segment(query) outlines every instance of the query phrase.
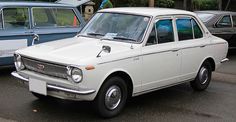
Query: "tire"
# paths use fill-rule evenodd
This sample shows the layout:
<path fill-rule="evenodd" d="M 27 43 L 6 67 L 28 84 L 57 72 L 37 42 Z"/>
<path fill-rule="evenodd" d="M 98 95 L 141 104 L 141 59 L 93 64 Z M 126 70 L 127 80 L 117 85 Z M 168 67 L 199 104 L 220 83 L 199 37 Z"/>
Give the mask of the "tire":
<path fill-rule="evenodd" d="M 99 115 L 105 118 L 108 118 L 113 117 L 119 114 L 123 109 L 126 103 L 128 94 L 127 86 L 125 82 L 122 78 L 118 77 L 113 77 L 105 81 L 105 82 L 100 89 L 94 101 L 94 106 L 96 110 Z M 109 100 L 114 100 L 113 103 Z M 113 99 L 112 97 L 113 95 Z"/>
<path fill-rule="evenodd" d="M 209 85 L 211 80 L 212 72 L 211 64 L 207 61 L 205 61 L 200 68 L 196 77 L 195 80 L 190 82 L 190 84 L 193 89 L 197 91 L 202 91 L 206 89 Z"/>
<path fill-rule="evenodd" d="M 32 94 L 40 100 L 47 100 L 51 98 L 49 96 L 45 96 L 34 92 L 31 92 Z"/>

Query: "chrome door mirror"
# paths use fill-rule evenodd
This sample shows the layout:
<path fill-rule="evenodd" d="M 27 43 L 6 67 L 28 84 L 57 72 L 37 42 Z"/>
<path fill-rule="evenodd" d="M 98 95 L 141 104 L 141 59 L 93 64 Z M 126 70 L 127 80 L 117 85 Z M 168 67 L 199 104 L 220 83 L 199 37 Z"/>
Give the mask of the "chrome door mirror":
<path fill-rule="evenodd" d="M 32 45 L 33 46 L 35 42 L 35 41 L 39 41 L 39 35 L 38 34 L 34 34 L 33 36 Z"/>

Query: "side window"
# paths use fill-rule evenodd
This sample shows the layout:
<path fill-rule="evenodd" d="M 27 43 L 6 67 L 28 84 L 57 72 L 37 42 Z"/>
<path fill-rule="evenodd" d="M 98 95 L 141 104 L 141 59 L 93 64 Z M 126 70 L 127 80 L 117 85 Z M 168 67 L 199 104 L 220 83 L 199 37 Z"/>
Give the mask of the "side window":
<path fill-rule="evenodd" d="M 159 44 L 163 43 L 172 42 L 174 41 L 174 37 L 173 28 L 172 21 L 171 19 L 167 19 L 165 20 L 160 20 L 155 24 L 157 35 L 157 39 Z"/>
<path fill-rule="evenodd" d="M 81 24 L 80 23 L 73 10 L 72 9 L 56 8 L 33 8 L 33 15 L 34 23 L 34 27 L 77 27 Z"/>
<path fill-rule="evenodd" d="M 233 22 L 233 26 L 236 27 L 236 15 L 234 15 L 232 16 Z"/>
<path fill-rule="evenodd" d="M 3 27 L 2 18 L 2 11 L 0 11 L 0 29 L 4 28 Z"/>
<path fill-rule="evenodd" d="M 176 20 L 177 29 L 178 33 L 179 41 L 191 39 L 193 39 L 193 31 L 192 26 L 191 19 L 187 18 L 181 18 Z"/>
<path fill-rule="evenodd" d="M 199 26 L 194 19 L 191 20 L 192 22 L 194 34 L 194 38 L 196 39 L 197 38 L 202 38 L 203 36 L 203 34 Z"/>
<path fill-rule="evenodd" d="M 3 8 L 4 24 L 4 28 L 7 29 L 25 29 L 29 28 L 29 15 L 28 8 L 5 8 L 4 10 Z"/>
<path fill-rule="evenodd" d="M 232 27 L 231 19 L 229 15 L 224 16 L 217 24 L 216 27 L 222 28 L 225 27 Z"/>
<path fill-rule="evenodd" d="M 154 26 L 149 36 L 148 40 L 146 44 L 146 46 L 150 45 L 157 44 L 156 35 L 156 31 Z"/>

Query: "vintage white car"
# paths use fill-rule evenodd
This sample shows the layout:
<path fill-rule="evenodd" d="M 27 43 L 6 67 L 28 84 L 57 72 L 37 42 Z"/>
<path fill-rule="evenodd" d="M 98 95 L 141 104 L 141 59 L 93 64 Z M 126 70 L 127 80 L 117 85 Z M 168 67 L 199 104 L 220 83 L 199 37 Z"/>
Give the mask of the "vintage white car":
<path fill-rule="evenodd" d="M 228 43 L 223 39 L 213 36 L 195 14 L 191 12 L 181 10 L 158 8 L 113 8 L 98 11 L 82 30 L 79 35 L 73 38 L 60 40 L 37 45 L 16 51 L 15 54 L 15 64 L 17 71 L 11 74 L 20 79 L 29 85 L 29 90 L 37 97 L 41 99 L 45 99 L 49 96 L 64 99 L 83 101 L 93 101 L 97 111 L 103 117 L 112 117 L 120 113 L 124 107 L 128 98 L 189 81 L 194 90 L 201 91 L 206 89 L 210 83 L 212 71 L 214 71 L 224 62 L 228 60 L 226 57 L 228 49 Z"/>

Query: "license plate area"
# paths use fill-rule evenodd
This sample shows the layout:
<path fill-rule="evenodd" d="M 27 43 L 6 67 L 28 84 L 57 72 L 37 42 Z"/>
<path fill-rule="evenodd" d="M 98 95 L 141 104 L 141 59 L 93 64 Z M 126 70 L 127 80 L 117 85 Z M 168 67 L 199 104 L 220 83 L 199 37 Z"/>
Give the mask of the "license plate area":
<path fill-rule="evenodd" d="M 29 81 L 29 91 L 44 95 L 46 96 L 47 94 L 47 85 L 45 81 L 38 80 L 36 79 L 30 78 Z"/>

